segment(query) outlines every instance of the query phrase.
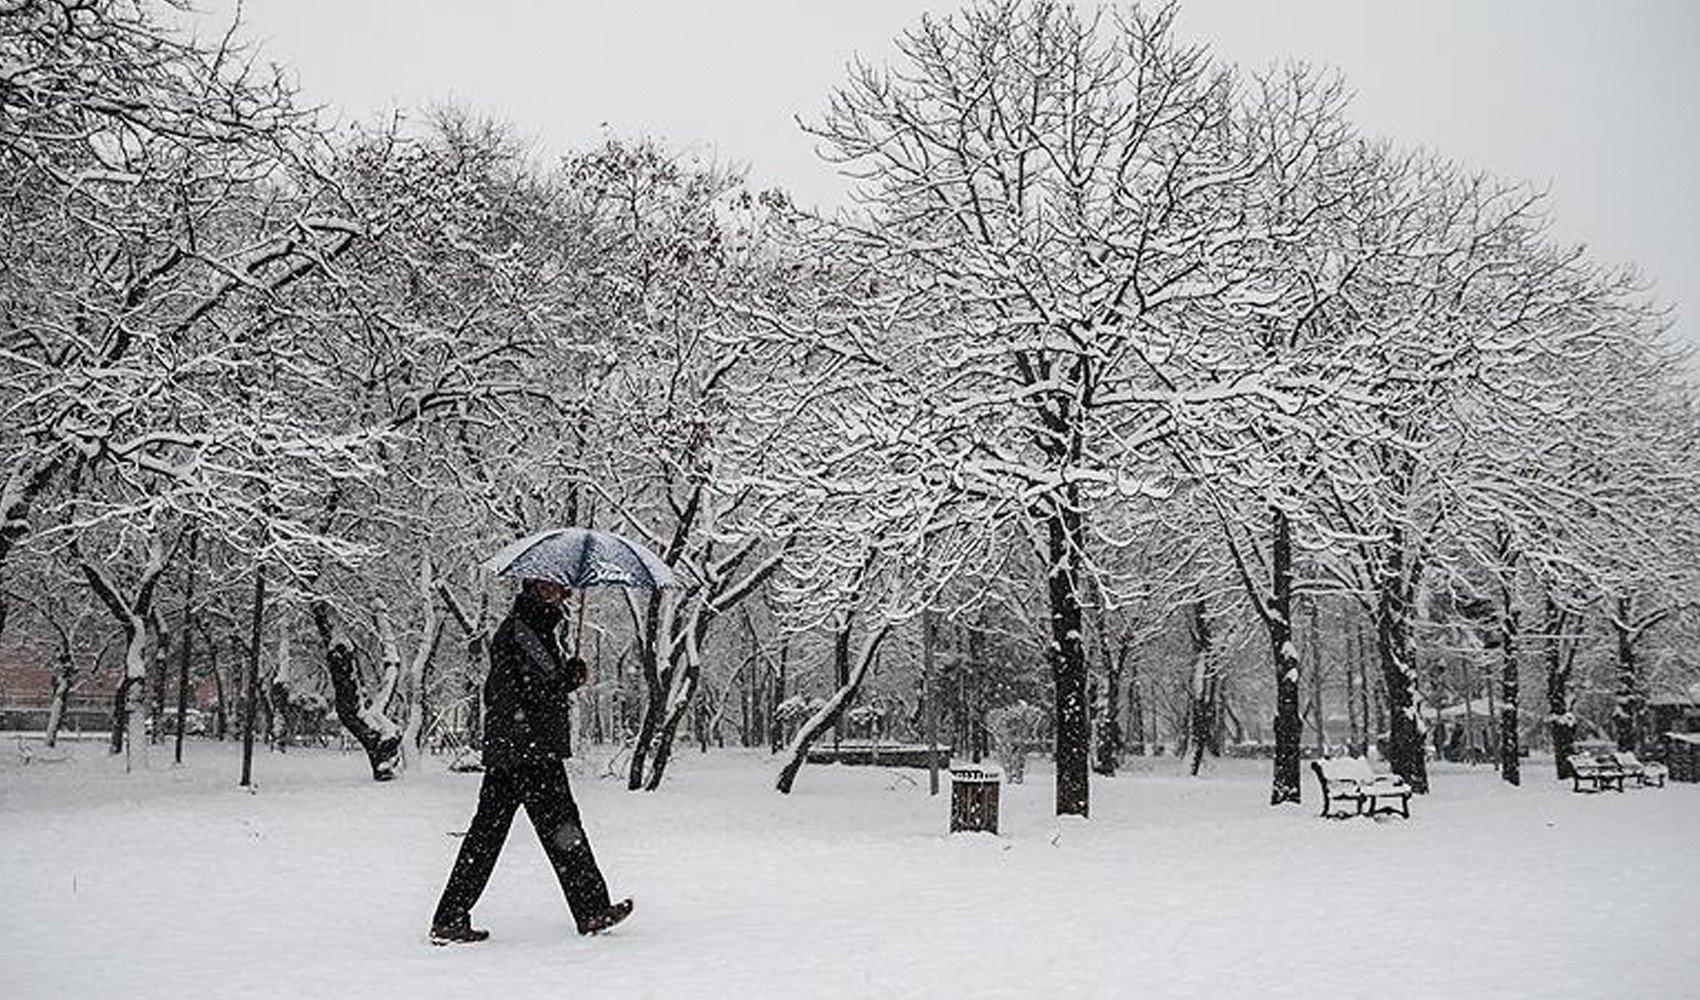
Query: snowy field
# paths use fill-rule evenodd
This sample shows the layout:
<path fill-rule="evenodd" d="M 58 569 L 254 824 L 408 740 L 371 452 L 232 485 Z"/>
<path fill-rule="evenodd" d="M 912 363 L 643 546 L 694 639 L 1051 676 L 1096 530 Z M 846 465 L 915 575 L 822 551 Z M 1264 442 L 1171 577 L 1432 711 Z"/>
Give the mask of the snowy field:
<path fill-rule="evenodd" d="M 1700 785 L 1579 796 L 1544 775 L 1521 790 L 1500 785 L 1489 768 L 1442 770 L 1410 820 L 1318 820 L 1308 771 L 1303 809 L 1266 808 L 1267 763 L 1221 762 L 1203 779 L 1184 778 L 1167 758 L 1094 786 L 1094 818 L 1061 824 L 1051 813 L 1051 773 L 1040 761 L 1024 786 L 1005 786 L 1002 835 L 946 835 L 948 796 L 928 797 L 924 772 L 834 767 L 806 769 L 789 799 L 770 791 L 774 761 L 759 752 L 683 753 L 661 794 L 631 795 L 592 762 L 574 762 L 576 791 L 613 892 L 637 897 L 635 917 L 604 938 L 577 938 L 529 826 L 521 819 L 474 921 L 494 934 L 484 945 L 433 948 L 424 941 L 429 915 L 473 806 L 477 781 L 429 759 L 389 786 L 370 783 L 360 757 L 326 751 L 257 756 L 258 793 L 236 789 L 236 748 L 191 742 L 188 766 L 172 769 L 168 747 L 148 772 L 127 775 L 92 742 L 65 762 L 22 765 L 8 738 L 0 763 L 0 995 L 9 998 L 429 998 L 700 997 L 736 998 L 1361 997 L 1631 998 L 1700 996 Z"/>

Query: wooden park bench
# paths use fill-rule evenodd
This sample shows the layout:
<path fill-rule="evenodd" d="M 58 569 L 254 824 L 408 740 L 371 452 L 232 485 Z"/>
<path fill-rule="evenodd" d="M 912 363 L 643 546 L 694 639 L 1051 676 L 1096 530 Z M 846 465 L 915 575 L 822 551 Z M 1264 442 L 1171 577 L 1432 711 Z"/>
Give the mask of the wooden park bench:
<path fill-rule="evenodd" d="M 1655 762 L 1641 762 L 1632 751 L 1617 751 L 1612 754 L 1612 759 L 1623 772 L 1626 780 L 1634 780 L 1639 787 L 1663 787 L 1669 770 L 1662 764 Z"/>
<path fill-rule="evenodd" d="M 1572 754 L 1566 759 L 1572 771 L 1573 792 L 1615 790 L 1620 792 L 1624 791 L 1624 783 L 1629 774 L 1613 757 L 1596 757 L 1586 754 Z"/>
<path fill-rule="evenodd" d="M 1404 818 L 1409 818 L 1409 800 L 1414 790 L 1402 779 L 1393 775 L 1378 775 L 1372 772 L 1366 759 L 1355 757 L 1335 757 L 1311 761 L 1311 767 L 1320 785 L 1323 801 L 1321 816 L 1329 818 L 1399 812 Z M 1335 803 L 1352 803 L 1352 812 L 1335 811 Z"/>

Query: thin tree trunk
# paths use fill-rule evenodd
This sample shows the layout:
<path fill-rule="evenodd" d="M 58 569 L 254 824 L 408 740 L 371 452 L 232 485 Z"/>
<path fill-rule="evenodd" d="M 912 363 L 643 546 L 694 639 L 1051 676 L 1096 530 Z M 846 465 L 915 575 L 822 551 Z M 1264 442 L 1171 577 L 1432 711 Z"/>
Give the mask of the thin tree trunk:
<path fill-rule="evenodd" d="M 928 758 L 929 794 L 935 796 L 939 793 L 940 783 L 937 756 L 938 746 L 937 675 L 935 657 L 936 612 L 929 609 L 923 612 L 922 625 L 922 690 L 925 737 L 929 750 Z"/>
<path fill-rule="evenodd" d="M 1322 645 L 1322 637 L 1318 621 L 1318 601 L 1315 595 L 1308 595 L 1305 599 L 1307 613 L 1309 662 L 1312 712 L 1316 733 L 1315 749 L 1317 758 L 1325 758 L 1327 750 L 1327 736 L 1324 697 L 1324 679 Z"/>
<path fill-rule="evenodd" d="M 784 745 L 784 724 L 779 712 L 779 707 L 787 697 L 788 663 L 790 648 L 789 637 L 782 637 L 775 677 L 770 694 L 768 714 L 770 753 L 778 754 Z"/>
<path fill-rule="evenodd" d="M 1193 670 L 1189 685 L 1187 743 L 1191 758 L 1189 773 L 1195 776 L 1199 773 L 1209 740 L 1209 731 L 1214 714 L 1214 702 L 1217 694 L 1216 675 L 1216 660 L 1213 636 L 1204 600 L 1192 602 L 1191 636 L 1193 643 Z"/>
<path fill-rule="evenodd" d="M 776 788 L 780 793 L 789 794 L 810 748 L 818 738 L 833 727 L 839 716 L 843 714 L 856 695 L 868 673 L 878 647 L 892 627 L 886 623 L 866 640 L 845 685 L 839 688 L 823 707 L 802 725 L 786 751 L 790 758 L 781 770 L 776 782 Z"/>
<path fill-rule="evenodd" d="M 1361 690 L 1361 673 L 1359 667 L 1360 654 L 1357 646 L 1355 628 L 1346 628 L 1343 621 L 1341 636 L 1343 651 L 1342 667 L 1345 676 L 1348 725 L 1348 755 L 1353 756 L 1364 756 L 1366 722 L 1363 712 L 1359 711 Z"/>
<path fill-rule="evenodd" d="M 256 566 L 255 587 L 251 624 L 248 664 L 245 683 L 244 715 L 242 729 L 242 761 L 240 787 L 250 787 L 252 782 L 252 762 L 255 719 L 259 694 L 259 666 L 266 588 L 264 563 Z"/>
<path fill-rule="evenodd" d="M 149 669 L 151 694 L 149 705 L 148 718 L 150 729 L 149 744 L 160 745 L 164 739 L 164 718 L 166 706 L 166 693 L 170 646 L 170 634 L 156 625 L 154 631 L 157 641 Z"/>
<path fill-rule="evenodd" d="M 1128 749 L 1133 755 L 1144 756 L 1147 752 L 1147 725 L 1138 660 L 1130 655 L 1128 660 L 1127 677 L 1127 696 L 1129 720 L 1129 730 L 1132 741 Z"/>
<path fill-rule="evenodd" d="M 1501 763 L 1500 772 L 1503 780 L 1512 785 L 1520 785 L 1520 749 L 1519 718 L 1520 683 L 1518 654 L 1520 626 L 1519 614 L 1513 606 L 1513 596 L 1508 586 L 1502 586 L 1501 636 L 1502 640 L 1501 693 L 1499 747 Z"/>
<path fill-rule="evenodd" d="M 1106 655 L 1104 697 L 1097 750 L 1095 771 L 1102 775 L 1111 777 L 1115 774 L 1125 743 L 1121 727 L 1122 657 L 1118 654 Z"/>
<path fill-rule="evenodd" d="M 1474 722 L 1475 716 L 1473 703 L 1475 688 L 1475 684 L 1470 665 L 1470 657 L 1467 655 L 1461 658 L 1460 667 L 1464 679 L 1463 690 L 1465 758 L 1472 765 L 1477 763 L 1474 745 Z"/>
<path fill-rule="evenodd" d="M 216 641 L 210 634 L 206 634 L 207 648 L 208 668 L 214 683 L 215 693 L 215 738 L 222 743 L 228 736 L 228 706 L 224 676 L 218 662 Z"/>
<path fill-rule="evenodd" d="M 192 644 L 192 622 L 195 566 L 198 550 L 198 533 L 191 535 L 185 577 L 185 581 L 176 705 L 177 727 L 174 750 L 174 762 L 181 765 L 186 726 L 186 717 Z"/>
<path fill-rule="evenodd" d="M 1487 703 L 1488 750 L 1496 771 L 1502 769 L 1499 692 L 1496 683 L 1495 671 L 1490 668 L 1487 672 L 1484 685 Z"/>

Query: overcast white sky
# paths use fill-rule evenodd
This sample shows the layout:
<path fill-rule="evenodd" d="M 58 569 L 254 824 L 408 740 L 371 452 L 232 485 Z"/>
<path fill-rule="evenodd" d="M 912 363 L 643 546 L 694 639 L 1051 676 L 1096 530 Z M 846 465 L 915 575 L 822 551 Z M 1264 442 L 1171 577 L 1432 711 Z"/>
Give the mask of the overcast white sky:
<path fill-rule="evenodd" d="M 1183 0 L 1181 30 L 1247 67 L 1295 57 L 1339 68 L 1356 94 L 1353 116 L 1369 132 L 1438 150 L 1469 166 L 1551 186 L 1559 237 L 1589 243 L 1597 260 L 1640 265 L 1661 300 L 1676 307 L 1677 335 L 1700 347 L 1700 3 L 1693 0 L 1429 0 L 1396 4 L 1354 0 Z M 950 0 L 478 0 L 245 0 L 245 21 L 266 57 L 294 69 L 306 98 L 355 119 L 447 100 L 511 121 L 547 155 L 593 144 L 605 133 L 652 134 L 709 157 L 746 165 L 757 184 L 781 184 L 803 202 L 832 202 L 842 189 L 794 121 L 816 115 L 854 53 L 883 62 L 896 35 L 924 12 L 947 13 L 960 5 Z M 227 15 L 235 0 L 200 0 Z"/>

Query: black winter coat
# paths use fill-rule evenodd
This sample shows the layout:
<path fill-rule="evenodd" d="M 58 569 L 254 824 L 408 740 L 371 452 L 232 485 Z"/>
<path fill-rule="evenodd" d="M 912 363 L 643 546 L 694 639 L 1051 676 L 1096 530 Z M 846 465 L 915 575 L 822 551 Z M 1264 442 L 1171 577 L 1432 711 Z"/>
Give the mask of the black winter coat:
<path fill-rule="evenodd" d="M 510 613 L 495 631 L 490 648 L 491 668 L 484 687 L 484 762 L 487 767 L 508 767 L 561 759 L 571 756 L 569 693 L 581 682 L 567 671 L 554 631 L 561 618 L 561 609 L 521 591 Z"/>

